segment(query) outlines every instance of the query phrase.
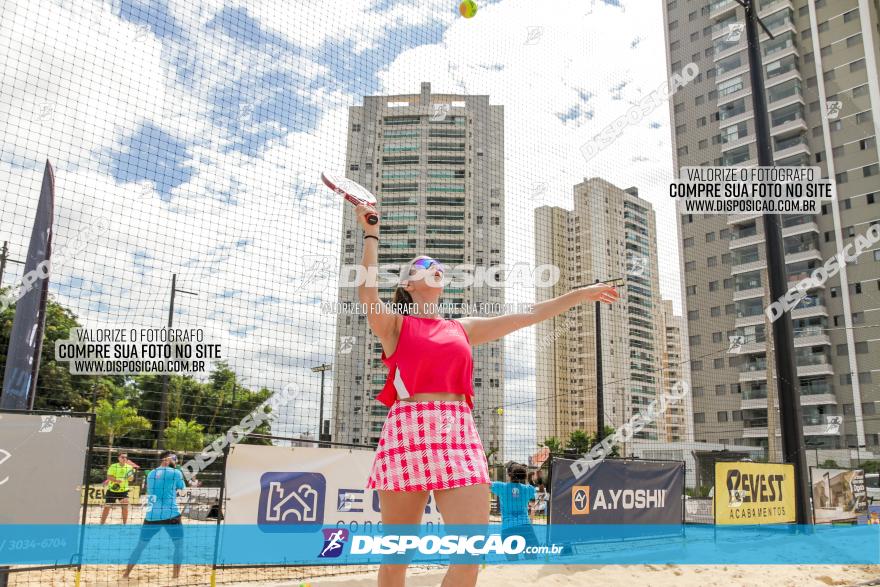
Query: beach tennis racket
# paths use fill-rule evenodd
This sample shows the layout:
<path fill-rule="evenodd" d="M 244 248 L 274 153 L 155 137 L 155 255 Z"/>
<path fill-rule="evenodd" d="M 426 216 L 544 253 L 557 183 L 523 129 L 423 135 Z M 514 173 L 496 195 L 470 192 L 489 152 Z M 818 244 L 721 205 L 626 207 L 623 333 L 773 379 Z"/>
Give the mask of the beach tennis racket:
<path fill-rule="evenodd" d="M 356 206 L 362 204 L 376 205 L 377 201 L 376 197 L 368 190 L 356 182 L 346 177 L 325 172 L 321 172 L 321 179 L 326 186 Z M 373 225 L 378 223 L 378 216 L 370 213 L 367 217 L 368 224 Z"/>

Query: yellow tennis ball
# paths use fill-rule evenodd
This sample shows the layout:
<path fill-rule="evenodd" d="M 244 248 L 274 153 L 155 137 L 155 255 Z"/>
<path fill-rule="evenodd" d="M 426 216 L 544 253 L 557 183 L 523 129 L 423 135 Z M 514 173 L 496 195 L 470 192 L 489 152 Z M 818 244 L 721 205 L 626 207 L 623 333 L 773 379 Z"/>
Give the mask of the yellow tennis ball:
<path fill-rule="evenodd" d="M 463 0 L 459 6 L 459 10 L 461 15 L 466 18 L 471 18 L 476 15 L 477 9 L 477 4 L 472 0 Z"/>
<path fill-rule="evenodd" d="M 497 408 L 497 414 L 499 415 L 503 415 L 503 408 Z"/>

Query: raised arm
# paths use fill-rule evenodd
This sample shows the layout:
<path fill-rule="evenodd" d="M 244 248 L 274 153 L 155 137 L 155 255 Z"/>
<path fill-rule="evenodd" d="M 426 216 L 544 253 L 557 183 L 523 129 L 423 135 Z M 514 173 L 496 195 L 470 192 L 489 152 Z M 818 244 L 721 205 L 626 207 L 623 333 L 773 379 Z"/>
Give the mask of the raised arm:
<path fill-rule="evenodd" d="M 610 304 L 618 299 L 619 295 L 615 288 L 607 284 L 600 283 L 576 289 L 555 298 L 534 305 L 531 312 L 526 312 L 493 317 L 470 317 L 459 319 L 468 335 L 471 345 L 477 345 L 496 340 L 519 329 L 530 326 L 542 321 L 556 316 L 581 303 L 597 301 Z"/>
<path fill-rule="evenodd" d="M 378 242 L 380 222 L 372 226 L 366 221 L 367 214 L 377 214 L 373 206 L 362 204 L 356 208 L 357 219 L 365 234 L 362 264 L 366 271 L 366 279 L 358 288 L 359 301 L 366 309 L 367 322 L 371 330 L 380 340 L 386 349 L 395 348 L 402 320 L 400 315 L 392 312 L 380 299 L 378 291 Z"/>

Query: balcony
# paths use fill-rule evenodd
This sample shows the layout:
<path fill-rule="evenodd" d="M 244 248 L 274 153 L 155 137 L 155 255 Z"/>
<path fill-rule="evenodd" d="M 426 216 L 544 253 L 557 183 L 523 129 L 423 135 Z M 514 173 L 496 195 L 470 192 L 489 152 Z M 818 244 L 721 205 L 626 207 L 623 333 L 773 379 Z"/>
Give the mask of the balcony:
<path fill-rule="evenodd" d="M 799 116 L 795 117 L 789 117 L 783 121 L 778 121 L 776 125 L 771 127 L 770 131 L 772 136 L 782 135 L 797 131 L 806 132 L 808 129 L 806 122 L 802 117 Z"/>
<path fill-rule="evenodd" d="M 725 16 L 734 10 L 740 5 L 733 0 L 715 0 L 709 4 L 709 14 L 712 19 L 716 19 Z"/>
<path fill-rule="evenodd" d="M 752 298 L 759 298 L 763 296 L 764 292 L 763 286 L 759 286 L 748 288 L 750 289 L 742 289 L 734 292 L 733 297 L 733 301 L 740 301 Z"/>
<path fill-rule="evenodd" d="M 833 375 L 834 371 L 830 363 L 825 362 L 820 363 L 800 366 L 797 367 L 797 373 L 798 377 L 804 377 L 822 375 Z"/>
<path fill-rule="evenodd" d="M 731 265 L 731 275 L 735 275 L 762 269 L 766 266 L 766 262 L 762 258 L 757 260 Z"/>
<path fill-rule="evenodd" d="M 834 394 L 826 393 L 821 394 L 801 394 L 800 399 L 801 406 L 814 405 L 837 405 L 837 399 Z"/>
<path fill-rule="evenodd" d="M 824 436 L 828 435 L 835 436 L 840 436 L 840 432 L 839 428 L 835 431 L 829 431 L 827 424 L 815 424 L 813 425 L 803 425 L 803 431 L 805 436 Z"/>
<path fill-rule="evenodd" d="M 729 243 L 729 249 L 733 250 L 757 244 L 763 242 L 763 233 L 757 233 L 750 235 L 731 239 Z"/>
<path fill-rule="evenodd" d="M 787 139 L 777 141 L 774 150 L 774 159 L 781 159 L 800 154 L 805 154 L 809 155 L 811 153 L 806 138 L 801 135 Z"/>
<path fill-rule="evenodd" d="M 782 234 L 783 238 L 809 232 L 814 232 L 819 233 L 818 225 L 814 221 L 809 221 L 803 223 L 782 228 Z"/>
<path fill-rule="evenodd" d="M 763 427 L 744 427 L 742 433 L 743 438 L 765 438 L 768 436 L 767 427 L 765 426 Z"/>
<path fill-rule="evenodd" d="M 816 316 L 828 316 L 827 308 L 822 303 L 808 306 L 795 308 L 791 312 L 791 318 L 804 318 Z"/>
<path fill-rule="evenodd" d="M 762 213 L 747 213 L 745 214 L 732 214 L 727 216 L 727 224 L 732 225 L 739 223 L 745 222 L 751 220 L 760 218 L 763 216 Z"/>
<path fill-rule="evenodd" d="M 823 261 L 820 251 L 814 248 L 808 248 L 807 250 L 797 251 L 791 253 L 785 252 L 785 262 L 788 264 L 804 261 L 812 260 Z"/>
<path fill-rule="evenodd" d="M 748 370 L 744 371 L 740 371 L 739 376 L 739 383 L 748 383 L 754 381 L 767 381 L 767 370 L 766 365 L 764 369 L 757 369 L 753 371 Z"/>
<path fill-rule="evenodd" d="M 815 328 L 806 330 L 796 331 L 794 337 L 794 346 L 797 347 L 822 346 L 830 346 L 831 344 L 830 337 L 826 334 L 822 328 Z"/>

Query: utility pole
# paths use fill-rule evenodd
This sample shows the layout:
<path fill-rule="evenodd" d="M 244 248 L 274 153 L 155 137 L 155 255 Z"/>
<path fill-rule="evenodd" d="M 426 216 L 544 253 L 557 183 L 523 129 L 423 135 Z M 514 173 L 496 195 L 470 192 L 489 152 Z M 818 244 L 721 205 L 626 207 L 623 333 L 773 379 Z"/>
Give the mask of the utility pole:
<path fill-rule="evenodd" d="M 794 464 L 796 509 L 796 523 L 801 524 L 812 524 L 808 475 L 806 463 L 802 416 L 799 394 L 799 388 L 794 351 L 793 330 L 790 314 L 787 312 L 773 323 L 773 332 L 782 442 L 785 463 Z M 759 24 L 772 40 L 773 35 L 759 19 L 756 0 L 736 0 L 745 10 L 745 25 L 747 36 L 758 166 L 774 166 L 769 129 L 764 77 L 758 30 Z M 778 214 L 763 214 L 767 269 L 771 301 L 782 297 L 787 292 L 787 278 L 780 218 Z"/>
<path fill-rule="evenodd" d="M 2 280 L 4 275 L 7 262 L 20 264 L 24 265 L 24 261 L 15 260 L 8 257 L 8 241 L 3 242 L 2 250 L 0 250 L 0 286 L 2 286 Z"/>
<path fill-rule="evenodd" d="M 602 440 L 605 426 L 604 423 L 604 401 L 603 378 L 601 318 L 601 302 L 596 301 L 594 305 L 595 309 L 595 342 L 596 364 L 596 403 L 597 417 L 596 421 L 597 429 L 595 442 L 599 442 Z M 599 283 L 598 279 L 595 283 Z"/>
<path fill-rule="evenodd" d="M 159 427 L 157 438 L 157 449 L 164 449 L 164 430 L 167 425 L 168 401 L 168 391 L 170 379 L 170 374 L 163 374 Z M 167 326 L 169 330 L 173 327 L 173 322 L 176 293 L 181 293 L 196 296 L 198 293 L 177 289 L 176 284 L 176 274 L 173 273 Z"/>
<path fill-rule="evenodd" d="M 323 415 L 324 411 L 324 400 L 325 378 L 325 372 L 331 369 L 333 365 L 325 363 L 311 369 L 314 372 L 320 372 L 321 376 L 320 397 L 319 412 L 318 435 L 319 447 L 322 447 L 321 441 L 325 440 Z"/>

